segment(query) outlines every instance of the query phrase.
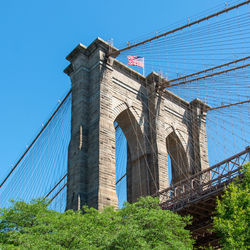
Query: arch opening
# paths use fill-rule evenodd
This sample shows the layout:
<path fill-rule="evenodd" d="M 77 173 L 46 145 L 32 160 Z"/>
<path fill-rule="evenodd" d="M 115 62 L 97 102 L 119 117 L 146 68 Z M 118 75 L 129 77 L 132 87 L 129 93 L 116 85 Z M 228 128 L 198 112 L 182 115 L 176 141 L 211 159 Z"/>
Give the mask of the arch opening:
<path fill-rule="evenodd" d="M 127 162 L 127 141 L 125 136 L 122 130 L 116 121 L 114 122 L 115 132 L 115 156 L 116 168 L 116 172 L 115 176 L 116 176 L 115 180 L 116 184 L 116 192 L 118 200 L 118 206 L 120 209 L 127 200 L 127 178 L 126 174 Z"/>
<path fill-rule="evenodd" d="M 168 152 L 167 151 L 167 156 L 168 170 L 168 183 L 171 184 L 172 176 L 172 164 L 170 156 Z"/>
<path fill-rule="evenodd" d="M 166 139 L 166 143 L 168 159 L 167 158 L 168 164 L 168 172 L 170 168 L 169 179 L 169 185 L 173 185 L 177 182 L 187 177 L 189 172 L 188 167 L 188 162 L 186 153 L 182 144 L 176 133 L 174 131 L 168 135 Z"/>
<path fill-rule="evenodd" d="M 146 166 L 145 168 L 146 160 L 146 155 L 144 147 L 143 135 L 140 127 L 137 121 L 132 113 L 129 108 L 120 113 L 116 118 L 114 124 L 116 131 L 116 190 L 118 198 L 119 207 L 122 207 L 124 201 L 133 202 L 137 200 L 141 196 L 148 194 L 148 174 Z"/>

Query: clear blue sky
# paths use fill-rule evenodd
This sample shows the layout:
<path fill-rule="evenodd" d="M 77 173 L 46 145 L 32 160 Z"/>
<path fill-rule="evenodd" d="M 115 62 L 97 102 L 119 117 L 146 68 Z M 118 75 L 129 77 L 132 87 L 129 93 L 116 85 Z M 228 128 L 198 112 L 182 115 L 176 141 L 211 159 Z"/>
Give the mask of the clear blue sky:
<path fill-rule="evenodd" d="M 59 99 L 63 96 L 70 86 L 69 78 L 62 72 L 68 64 L 64 57 L 80 42 L 88 46 L 97 36 L 107 40 L 113 37 L 115 46 L 125 42 L 139 37 L 148 33 L 157 31 L 173 23 L 195 15 L 203 10 L 209 9 L 226 1 L 222 0 L 176 0 L 172 1 L 162 0 L 141 0 L 133 1 L 101 0 L 97 1 L 89 0 L 82 1 L 76 0 L 69 1 L 61 0 L 47 1 L 14 0 L 10 1 L 1 1 L 0 14 L 0 53 L 1 57 L 0 64 L 0 81 L 1 85 L 0 96 L 0 112 L 1 116 L 0 131 L 0 182 L 8 171 L 25 149 L 40 128 L 42 123 L 46 120 Z"/>

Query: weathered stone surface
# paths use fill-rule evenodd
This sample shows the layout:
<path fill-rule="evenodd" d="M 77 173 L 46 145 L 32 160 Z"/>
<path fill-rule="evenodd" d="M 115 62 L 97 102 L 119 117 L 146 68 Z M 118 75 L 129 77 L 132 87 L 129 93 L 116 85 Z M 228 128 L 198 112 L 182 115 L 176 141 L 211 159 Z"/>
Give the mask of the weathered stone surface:
<path fill-rule="evenodd" d="M 109 51 L 115 49 L 98 37 L 89 47 L 78 45 L 67 58 L 71 64 L 64 71 L 71 77 L 72 89 L 72 100 L 71 139 L 69 147 L 67 200 L 67 209 L 77 209 L 85 204 L 100 209 L 108 205 L 118 206 L 115 183 L 115 129 L 113 124 L 116 120 L 126 136 L 128 146 L 127 173 L 127 199 L 131 202 L 136 201 L 139 196 L 152 195 L 156 192 L 168 187 L 168 170 L 167 153 L 171 154 L 173 183 L 200 170 L 208 167 L 207 143 L 206 134 L 206 105 L 197 99 L 189 103 L 170 92 L 159 95 L 155 90 L 161 81 L 168 81 L 157 74 L 153 73 L 146 77 L 141 75 L 115 59 L 106 57 Z"/>

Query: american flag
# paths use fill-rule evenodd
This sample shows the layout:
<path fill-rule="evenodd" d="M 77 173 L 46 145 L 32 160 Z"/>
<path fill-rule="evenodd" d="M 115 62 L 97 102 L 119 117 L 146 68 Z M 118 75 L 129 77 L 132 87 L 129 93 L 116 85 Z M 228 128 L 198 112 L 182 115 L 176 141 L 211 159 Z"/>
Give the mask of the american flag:
<path fill-rule="evenodd" d="M 132 66 L 136 66 L 144 68 L 144 57 L 135 56 L 131 55 L 129 55 L 128 57 L 127 55 L 128 61 L 128 65 Z"/>

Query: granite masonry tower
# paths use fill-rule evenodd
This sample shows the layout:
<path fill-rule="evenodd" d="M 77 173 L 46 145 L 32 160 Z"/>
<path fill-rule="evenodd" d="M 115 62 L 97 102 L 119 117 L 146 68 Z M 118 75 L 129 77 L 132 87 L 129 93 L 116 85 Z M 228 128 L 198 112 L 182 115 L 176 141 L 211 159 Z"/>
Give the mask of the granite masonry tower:
<path fill-rule="evenodd" d="M 119 124 L 127 140 L 127 201 L 134 202 L 139 196 L 152 195 L 158 191 L 168 187 L 168 152 L 171 158 L 172 174 L 172 183 L 176 182 L 201 170 L 208 168 L 208 159 L 206 129 L 206 111 L 208 106 L 197 99 L 189 103 L 169 91 L 160 94 L 155 90 L 162 83 L 168 84 L 167 80 L 154 72 L 145 77 L 117 60 L 107 55 L 116 49 L 99 38 L 87 47 L 80 44 L 66 57 L 70 64 L 64 71 L 70 77 L 72 86 L 71 138 L 68 153 L 67 209 L 79 209 L 84 205 L 100 209 L 108 205 L 117 206 L 118 202 L 116 193 L 115 176 L 115 121 Z"/>

